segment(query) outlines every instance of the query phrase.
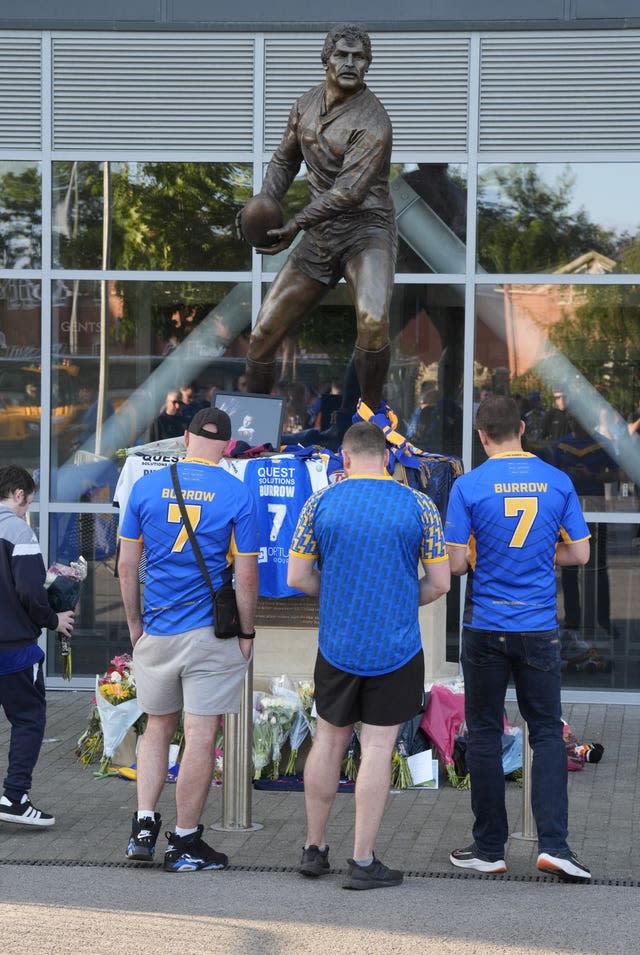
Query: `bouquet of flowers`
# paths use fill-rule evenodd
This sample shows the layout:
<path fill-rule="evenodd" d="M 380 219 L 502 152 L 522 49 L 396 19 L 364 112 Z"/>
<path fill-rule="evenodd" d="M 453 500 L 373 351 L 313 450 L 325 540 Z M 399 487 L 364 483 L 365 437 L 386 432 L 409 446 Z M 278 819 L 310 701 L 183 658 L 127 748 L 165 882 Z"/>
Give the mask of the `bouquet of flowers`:
<path fill-rule="evenodd" d="M 407 760 L 408 753 L 404 741 L 401 739 L 397 742 L 392 755 L 391 787 L 398 790 L 407 789 L 412 785 L 412 779 L 411 774 Z"/>
<path fill-rule="evenodd" d="M 295 775 L 299 750 L 306 737 L 315 733 L 315 718 L 311 716 L 314 702 L 313 695 L 313 684 L 309 682 L 299 682 L 296 689 L 300 703 L 294 717 L 289 736 L 290 753 L 284 775 Z"/>
<path fill-rule="evenodd" d="M 101 677 L 96 676 L 96 705 L 102 727 L 103 739 L 103 755 L 100 765 L 100 773 L 107 773 L 115 750 L 121 743 L 128 729 L 136 723 L 143 715 L 137 704 L 135 679 L 133 671 L 133 660 L 128 653 L 113 658 L 105 674 Z"/>
<path fill-rule="evenodd" d="M 295 705 L 291 700 L 283 695 L 263 696 L 260 705 L 263 713 L 266 717 L 266 722 L 270 732 L 271 742 L 271 779 L 279 779 L 281 754 L 282 747 L 288 736 L 292 726 L 296 710 Z"/>
<path fill-rule="evenodd" d="M 222 724 L 218 730 L 215 745 L 215 758 L 213 776 L 213 785 L 217 786 L 221 786 L 223 781 L 224 761 L 224 737 Z M 183 722 L 181 717 L 180 723 Z M 223 716 L 221 723 L 224 718 Z"/>
<path fill-rule="evenodd" d="M 76 745 L 75 754 L 81 763 L 86 766 L 98 761 L 102 752 L 103 746 L 103 738 L 102 727 L 97 708 L 93 703 L 86 729 L 79 738 Z"/>
<path fill-rule="evenodd" d="M 360 745 L 359 734 L 360 736 L 361 723 L 359 722 L 354 725 L 353 732 L 342 767 L 343 772 L 346 779 L 354 782 L 357 776 Z"/>
<path fill-rule="evenodd" d="M 253 717 L 253 755 L 254 780 L 260 779 L 263 770 L 268 764 L 270 760 L 272 747 L 271 740 L 271 730 L 268 721 L 268 715 L 260 707 L 258 702 L 258 706 L 254 706 Z"/>
<path fill-rule="evenodd" d="M 52 609 L 57 613 L 65 611 L 74 610 L 78 602 L 83 583 L 87 575 L 87 562 L 81 555 L 78 560 L 73 562 L 69 565 L 59 564 L 53 564 L 47 572 L 44 585 L 47 590 L 49 603 Z M 58 633 L 57 637 L 58 651 L 61 658 L 62 679 L 70 680 L 72 676 L 72 663 L 71 638 Z"/>
<path fill-rule="evenodd" d="M 315 737 L 317 719 L 315 712 L 315 708 L 314 685 L 312 681 L 299 681 L 297 691 L 301 701 L 301 705 L 308 724 L 311 737 Z"/>

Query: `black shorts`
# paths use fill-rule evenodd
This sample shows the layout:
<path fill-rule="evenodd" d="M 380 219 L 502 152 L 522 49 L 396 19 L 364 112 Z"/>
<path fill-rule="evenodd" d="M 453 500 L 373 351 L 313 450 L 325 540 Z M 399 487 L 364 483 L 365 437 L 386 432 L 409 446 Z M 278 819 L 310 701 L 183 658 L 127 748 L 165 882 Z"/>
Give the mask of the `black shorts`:
<path fill-rule="evenodd" d="M 422 649 L 409 662 L 393 672 L 376 676 L 358 676 L 335 668 L 318 652 L 314 673 L 316 710 L 319 716 L 334 726 L 346 726 L 359 721 L 376 726 L 391 726 L 403 723 L 422 711 L 424 707 L 424 657 Z"/>

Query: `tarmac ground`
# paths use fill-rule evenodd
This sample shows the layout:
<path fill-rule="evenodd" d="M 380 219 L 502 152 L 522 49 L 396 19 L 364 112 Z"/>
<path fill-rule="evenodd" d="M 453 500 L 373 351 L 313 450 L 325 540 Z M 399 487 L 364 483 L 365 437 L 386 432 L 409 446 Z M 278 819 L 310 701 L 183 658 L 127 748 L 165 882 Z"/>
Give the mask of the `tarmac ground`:
<path fill-rule="evenodd" d="M 56 816 L 56 826 L 39 830 L 0 822 L 0 918 L 2 955 L 77 951 L 96 953 L 243 953 L 326 952 L 337 946 L 343 953 L 459 953 L 463 955 L 510 955 L 567 953 L 640 955 L 640 883 L 638 761 L 640 742 L 640 706 L 572 704 L 563 713 L 579 740 L 601 742 L 606 749 L 602 761 L 570 775 L 570 844 L 591 869 L 594 879 L 590 885 L 566 885 L 535 870 L 536 843 L 510 838 L 506 854 L 508 874 L 489 877 L 451 867 L 450 849 L 468 844 L 471 822 L 469 792 L 455 790 L 441 779 L 440 789 L 391 792 L 375 852 L 387 863 L 406 872 L 402 887 L 366 893 L 344 892 L 341 877 L 351 850 L 355 798 L 350 794 L 337 794 L 329 830 L 331 874 L 317 881 L 301 878 L 296 870 L 305 833 L 304 796 L 298 792 L 252 791 L 252 818 L 262 829 L 222 832 L 210 829 L 222 819 L 222 790 L 213 786 L 204 812 L 205 839 L 231 857 L 229 871 L 189 873 L 180 878 L 162 871 L 160 862 L 149 866 L 127 863 L 124 853 L 135 803 L 135 783 L 115 778 L 98 778 L 76 760 L 73 750 L 90 711 L 91 692 L 50 692 L 47 730 L 32 789 L 33 803 Z M 523 789 L 508 782 L 507 799 L 512 832 L 522 831 Z M 160 801 L 164 830 L 174 826 L 173 786 L 167 785 Z M 5 753 L 10 729 L 4 719 L 0 724 L 0 750 Z"/>

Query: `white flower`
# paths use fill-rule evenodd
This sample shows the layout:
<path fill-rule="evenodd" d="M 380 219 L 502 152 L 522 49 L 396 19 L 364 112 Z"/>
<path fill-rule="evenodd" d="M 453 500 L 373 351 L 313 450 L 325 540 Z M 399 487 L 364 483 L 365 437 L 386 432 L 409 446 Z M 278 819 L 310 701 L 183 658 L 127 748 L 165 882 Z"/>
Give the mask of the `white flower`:
<path fill-rule="evenodd" d="M 111 678 L 109 682 L 118 684 L 122 682 L 122 677 L 120 673 L 116 671 L 115 671 L 111 674 Z"/>

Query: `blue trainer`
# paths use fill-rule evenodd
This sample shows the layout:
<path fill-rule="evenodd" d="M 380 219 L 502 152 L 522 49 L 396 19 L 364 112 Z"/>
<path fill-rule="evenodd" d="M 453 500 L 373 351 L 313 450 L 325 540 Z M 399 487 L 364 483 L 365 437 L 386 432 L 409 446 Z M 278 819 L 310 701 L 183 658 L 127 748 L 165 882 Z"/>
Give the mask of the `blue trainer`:
<path fill-rule="evenodd" d="M 223 869 L 227 868 L 229 863 L 228 858 L 225 854 L 217 852 L 202 840 L 203 825 L 199 825 L 195 832 L 181 838 L 174 833 L 167 832 L 166 836 L 169 843 L 165 852 L 163 868 L 169 872 L 180 872 Z"/>
<path fill-rule="evenodd" d="M 138 820 L 137 813 L 133 815 L 131 834 L 126 852 L 127 858 L 132 861 L 152 862 L 155 854 L 155 847 L 161 824 L 161 815 L 155 811 L 154 818 L 148 817 Z"/>

